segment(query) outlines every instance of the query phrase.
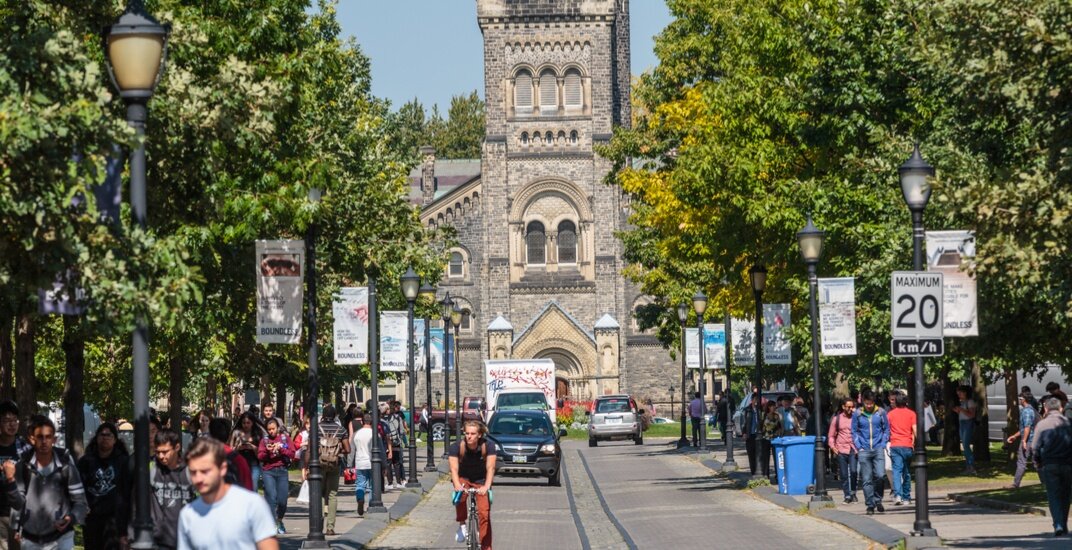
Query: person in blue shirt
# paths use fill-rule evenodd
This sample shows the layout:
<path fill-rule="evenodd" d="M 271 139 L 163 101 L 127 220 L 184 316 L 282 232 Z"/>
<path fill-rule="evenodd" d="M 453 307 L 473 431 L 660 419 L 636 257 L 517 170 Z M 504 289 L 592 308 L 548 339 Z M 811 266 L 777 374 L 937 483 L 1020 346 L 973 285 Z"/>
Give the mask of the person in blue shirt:
<path fill-rule="evenodd" d="M 854 444 L 858 452 L 859 468 L 865 500 L 867 515 L 873 515 L 876 511 L 885 512 L 882 502 L 885 465 L 885 448 L 889 442 L 890 428 L 885 411 L 876 405 L 874 393 L 868 389 L 862 392 L 863 405 L 854 412 L 852 422 L 852 433 Z"/>
<path fill-rule="evenodd" d="M 1031 446 L 1034 436 L 1034 429 L 1038 416 L 1033 396 L 1029 387 L 1025 386 L 1019 395 L 1019 430 L 1007 438 L 1007 443 L 1011 445 L 1019 438 L 1020 442 L 1017 446 L 1017 463 L 1013 482 L 1009 489 L 1018 489 L 1027 468 L 1028 463 L 1031 459 Z"/>

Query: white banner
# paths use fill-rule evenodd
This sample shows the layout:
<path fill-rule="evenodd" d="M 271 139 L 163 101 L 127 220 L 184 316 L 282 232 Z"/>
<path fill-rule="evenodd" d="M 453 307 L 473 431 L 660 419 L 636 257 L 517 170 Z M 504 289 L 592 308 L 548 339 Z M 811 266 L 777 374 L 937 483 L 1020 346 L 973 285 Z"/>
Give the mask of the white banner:
<path fill-rule="evenodd" d="M 826 356 L 838 356 L 857 355 L 856 342 L 854 280 L 851 276 L 843 278 L 818 278 L 818 289 L 821 353 Z"/>
<path fill-rule="evenodd" d="M 948 337 L 957 337 L 978 336 L 977 289 L 975 279 L 960 269 L 963 260 L 970 260 L 975 257 L 975 237 L 973 231 L 926 231 L 927 270 L 942 272 L 944 281 L 943 288 L 943 336 Z"/>
<path fill-rule="evenodd" d="M 699 360 L 698 332 L 697 328 L 685 328 L 685 344 L 686 366 L 691 369 L 700 369 Z"/>
<path fill-rule="evenodd" d="M 430 353 L 431 351 L 432 373 L 442 373 L 444 366 L 444 329 L 441 327 L 433 327 L 430 331 L 431 340 Z"/>
<path fill-rule="evenodd" d="M 301 342 L 303 288 L 304 242 L 300 240 L 283 240 L 265 241 L 259 240 L 255 242 L 257 282 L 256 342 L 266 344 L 276 343 L 287 344 L 297 344 Z"/>
<path fill-rule="evenodd" d="M 332 308 L 334 320 L 333 337 L 334 360 L 337 365 L 354 365 L 367 364 L 369 347 L 368 336 L 368 289 L 364 287 L 344 287 L 334 296 Z"/>
<path fill-rule="evenodd" d="M 792 358 L 789 331 L 791 325 L 790 304 L 763 304 L 764 320 L 764 359 L 766 364 L 775 364 L 788 365 L 792 363 Z"/>
<path fill-rule="evenodd" d="M 733 360 L 735 366 L 750 366 L 755 365 L 755 341 L 754 336 L 755 328 L 754 321 L 743 319 L 732 318 L 731 323 L 731 340 Z"/>
<path fill-rule="evenodd" d="M 704 340 L 705 344 L 704 353 L 704 358 L 708 369 L 719 370 L 724 369 L 726 365 L 726 333 L 724 324 L 704 324 Z"/>
<path fill-rule="evenodd" d="M 387 372 L 404 372 L 408 370 L 407 329 L 408 322 L 407 311 L 383 311 L 380 317 L 380 370 Z"/>
<path fill-rule="evenodd" d="M 425 328 L 424 324 L 425 320 L 422 318 L 415 318 L 414 323 L 414 341 L 415 342 L 414 357 L 415 371 L 424 371 L 426 361 L 425 354 Z"/>

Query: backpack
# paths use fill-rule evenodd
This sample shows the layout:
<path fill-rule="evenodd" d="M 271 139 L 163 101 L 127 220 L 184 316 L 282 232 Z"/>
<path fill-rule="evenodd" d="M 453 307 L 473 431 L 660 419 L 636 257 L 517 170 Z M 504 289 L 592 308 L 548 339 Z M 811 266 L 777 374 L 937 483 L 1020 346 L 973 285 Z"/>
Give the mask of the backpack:
<path fill-rule="evenodd" d="M 232 450 L 226 456 L 227 472 L 224 477 L 226 483 L 242 487 L 243 485 L 238 476 L 238 469 L 235 462 L 235 457 L 239 456 L 238 451 Z"/>
<path fill-rule="evenodd" d="M 401 446 L 403 442 L 403 438 L 404 428 L 402 416 L 401 414 L 393 414 L 389 416 L 388 423 L 390 430 L 390 439 L 395 446 Z"/>
<path fill-rule="evenodd" d="M 329 435 L 320 426 L 320 445 L 319 443 L 320 462 L 324 464 L 333 465 L 338 464 L 343 448 L 342 442 L 339 436 L 340 430 L 333 430 Z"/>

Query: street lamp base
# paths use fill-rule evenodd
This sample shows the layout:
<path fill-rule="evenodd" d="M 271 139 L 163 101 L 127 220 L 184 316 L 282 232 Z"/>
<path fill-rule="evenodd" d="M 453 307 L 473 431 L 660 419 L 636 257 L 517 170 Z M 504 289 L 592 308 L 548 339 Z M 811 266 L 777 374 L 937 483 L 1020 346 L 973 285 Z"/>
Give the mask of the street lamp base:
<path fill-rule="evenodd" d="M 932 527 L 928 526 L 924 528 L 914 528 L 909 534 L 914 538 L 938 537 L 937 531 Z"/>
<path fill-rule="evenodd" d="M 434 465 L 430 464 L 424 467 L 423 471 L 426 472 L 435 472 L 439 469 Z"/>
<path fill-rule="evenodd" d="M 330 549 L 331 547 L 329 543 L 325 540 L 303 540 L 301 547 L 303 549 Z"/>
<path fill-rule="evenodd" d="M 382 505 L 372 506 L 370 505 L 366 511 L 367 514 L 386 514 L 388 511 L 386 506 Z"/>
<path fill-rule="evenodd" d="M 687 439 L 679 439 L 676 444 L 676 447 L 679 449 L 684 448 L 692 446 L 691 445 L 690 441 Z"/>
<path fill-rule="evenodd" d="M 913 550 L 929 548 L 938 548 L 944 546 L 940 538 L 936 535 L 917 536 L 914 532 L 911 536 L 905 538 L 905 546 L 906 550 Z"/>
<path fill-rule="evenodd" d="M 406 488 L 417 488 L 421 487 L 421 483 L 418 481 L 408 481 L 405 485 Z"/>
<path fill-rule="evenodd" d="M 813 494 L 808 504 L 809 510 L 814 510 L 833 507 L 835 506 L 833 499 L 828 494 L 824 493 L 822 494 Z"/>
<path fill-rule="evenodd" d="M 736 472 L 738 468 L 735 461 L 727 461 L 722 464 L 722 472 Z"/>

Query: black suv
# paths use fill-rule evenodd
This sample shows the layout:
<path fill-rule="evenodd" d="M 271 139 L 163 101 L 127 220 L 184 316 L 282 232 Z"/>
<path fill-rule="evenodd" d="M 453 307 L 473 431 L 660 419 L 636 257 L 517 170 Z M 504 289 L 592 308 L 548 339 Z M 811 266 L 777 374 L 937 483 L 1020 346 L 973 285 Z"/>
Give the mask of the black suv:
<path fill-rule="evenodd" d="M 557 433 L 545 411 L 517 410 L 503 410 L 495 413 L 488 424 L 489 438 L 495 445 L 496 453 L 496 476 L 547 477 L 549 485 L 559 486 L 561 477 L 560 467 L 562 454 L 559 437 L 566 435 L 564 428 Z"/>

